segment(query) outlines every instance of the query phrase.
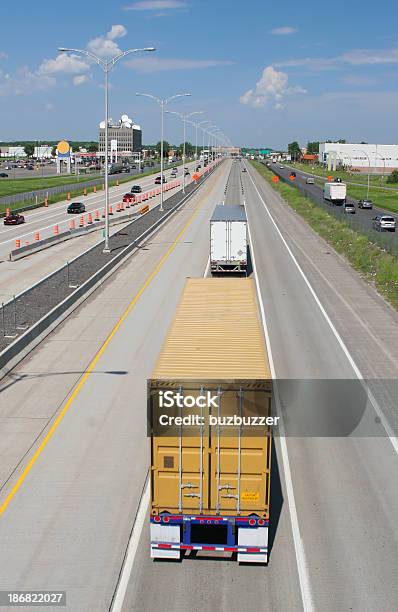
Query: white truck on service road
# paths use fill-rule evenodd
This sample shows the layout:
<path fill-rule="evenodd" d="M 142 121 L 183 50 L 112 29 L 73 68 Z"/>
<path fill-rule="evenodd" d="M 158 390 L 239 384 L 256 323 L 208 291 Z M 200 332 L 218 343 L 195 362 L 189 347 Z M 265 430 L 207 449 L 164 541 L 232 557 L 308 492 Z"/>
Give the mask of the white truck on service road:
<path fill-rule="evenodd" d="M 219 205 L 215 207 L 213 215 L 210 221 L 210 263 L 211 273 L 246 273 L 247 267 L 247 253 L 248 249 L 247 226 L 247 221 L 245 207 L 240 205 Z"/>
<path fill-rule="evenodd" d="M 341 182 L 327 182 L 324 186 L 323 191 L 323 195 L 324 199 L 334 204 L 339 205 L 346 203 L 347 189 L 346 184 Z"/>

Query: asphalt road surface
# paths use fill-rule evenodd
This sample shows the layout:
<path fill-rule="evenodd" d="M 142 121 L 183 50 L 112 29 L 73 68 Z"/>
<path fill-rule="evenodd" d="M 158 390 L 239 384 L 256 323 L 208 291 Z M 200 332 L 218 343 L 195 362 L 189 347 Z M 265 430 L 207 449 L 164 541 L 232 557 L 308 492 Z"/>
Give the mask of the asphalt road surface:
<path fill-rule="evenodd" d="M 68 201 L 62 201 L 51 205 L 47 208 L 43 207 L 24 213 L 26 223 L 16 226 L 4 226 L 0 218 L 0 259 L 5 258 L 10 251 L 15 248 L 15 240 L 20 239 L 22 247 L 27 242 L 32 243 L 36 232 L 40 233 L 40 239 L 54 235 L 54 226 L 58 225 L 59 232 L 66 231 L 72 218 L 74 218 L 77 226 L 82 215 L 71 215 L 66 212 Z M 111 187 L 109 201 L 113 206 L 122 200 L 122 196 L 130 191 L 132 184 L 138 184 L 142 186 L 143 192 L 154 189 L 159 186 L 154 184 L 156 174 L 124 183 L 118 187 Z M 80 196 L 71 201 L 79 201 L 85 204 L 87 212 L 94 214 L 98 209 L 101 216 L 104 205 L 104 191 L 90 193 L 86 196 Z M 159 203 L 160 196 L 149 201 L 151 206 Z M 170 169 L 165 174 L 169 184 L 172 180 Z M 182 187 L 165 192 L 165 197 L 171 195 Z M 182 180 L 182 170 L 178 167 L 178 174 L 175 180 Z M 192 174 L 194 163 L 186 164 Z M 190 181 L 192 177 L 186 176 L 186 184 Z M 87 224 L 87 214 L 84 214 L 84 223 Z"/>
<path fill-rule="evenodd" d="M 133 564 L 121 573 L 126 580 L 122 609 L 126 611 L 172 611 L 311 610 L 396 611 L 398 602 L 396 517 L 398 512 L 396 439 L 387 435 L 397 423 L 396 399 L 388 384 L 398 373 L 398 316 L 280 199 L 250 166 L 234 203 L 245 199 L 250 228 L 252 260 L 276 377 L 292 380 L 356 380 L 359 370 L 366 378 L 383 381 L 383 393 L 374 388 L 376 400 L 366 405 L 366 425 L 348 437 L 310 436 L 275 438 L 271 492 L 271 552 L 268 566 L 239 566 L 234 560 L 189 556 L 179 563 L 150 561 L 147 520 L 133 533 Z M 0 384 L 0 422 L 3 433 L 0 442 L 0 589 L 67 590 L 67 609 L 76 612 L 109 610 L 115 591 L 121 592 L 120 574 L 135 516 L 147 512 L 141 501 L 148 469 L 148 442 L 146 438 L 146 385 L 187 276 L 203 276 L 207 269 L 209 220 L 215 205 L 222 202 L 231 167 L 231 184 L 240 185 L 241 163 L 228 161 L 221 166 L 185 207 L 100 290 L 88 300 Z M 320 419 L 329 419 L 321 398 L 319 407 Z"/>
<path fill-rule="evenodd" d="M 316 182 L 312 185 L 306 183 L 307 175 L 299 170 L 293 169 L 296 173 L 296 178 L 293 184 L 296 188 L 305 193 L 310 194 L 312 198 L 316 201 L 334 209 L 335 212 L 340 212 L 342 217 L 349 217 L 352 216 L 344 213 L 344 206 L 335 206 L 323 200 L 323 186 Z M 374 206 L 372 210 L 366 209 L 359 209 L 357 200 L 347 197 L 347 203 L 354 203 L 356 210 L 353 221 L 361 225 L 365 231 L 373 233 L 373 219 L 378 213 L 383 214 L 387 214 L 396 218 L 394 214 L 378 207 Z M 287 183 L 290 183 L 289 176 L 292 170 L 285 166 L 282 170 L 279 164 L 272 163 L 270 169 L 272 172 L 285 179 Z M 398 231 L 385 233 L 384 231 L 383 236 L 396 243 L 398 242 Z M 379 232 L 375 232 L 376 238 Z"/>

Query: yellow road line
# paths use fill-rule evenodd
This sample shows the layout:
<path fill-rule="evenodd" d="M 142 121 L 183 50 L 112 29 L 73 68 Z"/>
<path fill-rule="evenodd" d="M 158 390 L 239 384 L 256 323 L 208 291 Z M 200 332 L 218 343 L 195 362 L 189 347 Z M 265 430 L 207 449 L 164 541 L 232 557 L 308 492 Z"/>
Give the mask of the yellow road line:
<path fill-rule="evenodd" d="M 61 410 L 35 452 L 29 461 L 4 501 L 0 507 L 0 517 L 2 516 L 10 503 L 24 482 L 32 468 L 54 434 L 60 423 L 86 382 L 100 358 L 122 324 L 145 290 L 160 270 L 198 213 L 202 205 L 201 203 L 195 210 L 187 222 L 177 236 L 175 240 L 160 260 L 152 272 L 147 278 L 141 288 L 128 305 L 123 313 L 87 368 L 84 374 L 68 400 Z"/>

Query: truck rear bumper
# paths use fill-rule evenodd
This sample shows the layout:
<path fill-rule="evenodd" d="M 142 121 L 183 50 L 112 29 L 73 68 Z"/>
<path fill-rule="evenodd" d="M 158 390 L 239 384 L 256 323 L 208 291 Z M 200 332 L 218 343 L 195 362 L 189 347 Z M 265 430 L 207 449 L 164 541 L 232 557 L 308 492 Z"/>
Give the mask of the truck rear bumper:
<path fill-rule="evenodd" d="M 246 274 L 247 268 L 247 261 L 235 262 L 230 262 L 212 261 L 210 267 L 212 273 L 242 273 Z"/>
<path fill-rule="evenodd" d="M 151 558 L 181 559 L 181 553 L 188 551 L 204 551 L 237 553 L 237 562 L 248 563 L 268 563 L 268 522 L 263 526 L 253 526 L 241 519 L 237 522 L 229 517 L 219 517 L 217 525 L 225 524 L 225 537 L 222 542 L 215 542 L 214 533 L 211 532 L 212 525 L 207 525 L 208 521 L 199 517 L 183 516 L 179 524 L 167 525 L 153 522 L 152 517 L 150 527 L 151 549 Z M 190 529 L 196 524 L 196 530 Z M 172 521 L 177 523 L 175 516 Z M 200 539 L 200 543 L 193 540 Z"/>

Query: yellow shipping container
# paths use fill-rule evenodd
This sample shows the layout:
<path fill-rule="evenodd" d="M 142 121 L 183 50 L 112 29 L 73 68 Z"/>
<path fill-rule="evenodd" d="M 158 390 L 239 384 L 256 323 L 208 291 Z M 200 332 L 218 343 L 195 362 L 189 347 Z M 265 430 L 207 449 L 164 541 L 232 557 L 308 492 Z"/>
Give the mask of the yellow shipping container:
<path fill-rule="evenodd" d="M 148 420 L 151 438 L 151 553 L 153 557 L 177 558 L 182 550 L 201 549 L 237 551 L 240 561 L 266 561 L 267 553 L 266 546 L 269 516 L 271 437 L 271 376 L 253 279 L 244 278 L 187 279 L 174 319 L 148 385 Z"/>

